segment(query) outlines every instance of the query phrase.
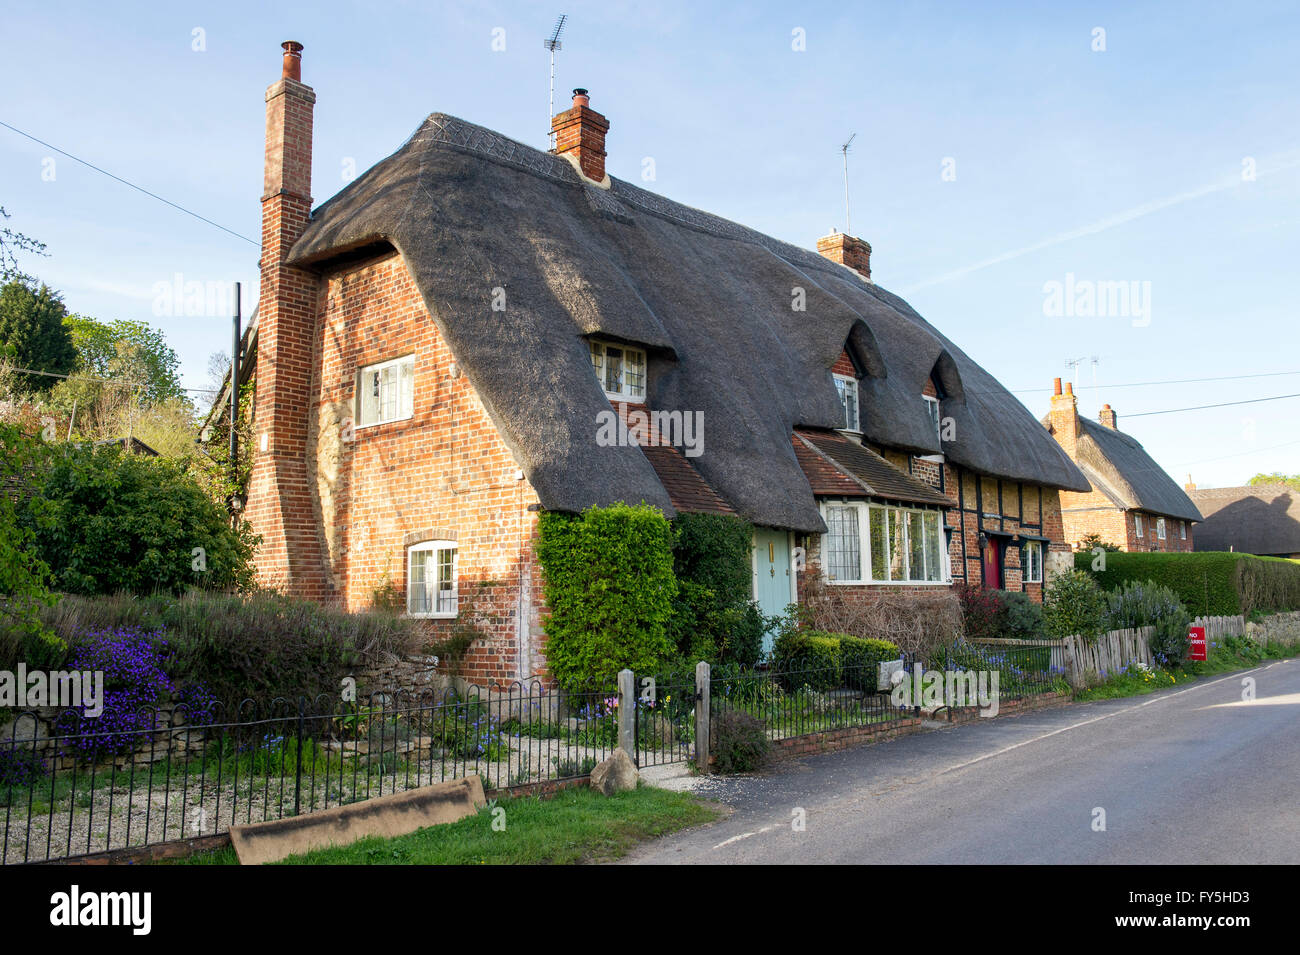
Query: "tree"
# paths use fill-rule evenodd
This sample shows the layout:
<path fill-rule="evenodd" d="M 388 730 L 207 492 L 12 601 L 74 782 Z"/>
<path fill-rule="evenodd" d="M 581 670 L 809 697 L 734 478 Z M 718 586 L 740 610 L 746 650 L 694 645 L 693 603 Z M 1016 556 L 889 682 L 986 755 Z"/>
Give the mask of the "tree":
<path fill-rule="evenodd" d="M 1274 472 L 1266 474 L 1261 472 L 1250 478 L 1248 484 L 1252 486 L 1275 484 L 1284 484 L 1295 490 L 1300 491 L 1300 475 L 1289 475 L 1279 472 Z"/>
<path fill-rule="evenodd" d="M 33 552 L 51 569 L 56 589 L 83 594 L 178 592 L 189 586 L 219 589 L 242 588 L 252 585 L 252 553 L 257 540 L 246 525 L 232 530 L 225 510 L 210 500 L 183 463 L 126 452 L 117 446 L 98 447 L 63 444 L 49 447 L 41 466 L 27 475 L 16 518 L 19 526 L 33 534 Z"/>
<path fill-rule="evenodd" d="M 38 288 L 32 280 L 17 278 L 0 287 L 0 345 L 9 361 L 18 367 L 61 374 L 71 371 L 75 365 L 77 353 L 70 334 L 62 323 L 67 313 L 59 294 L 42 283 Z M 57 379 L 43 376 L 19 374 L 17 380 L 31 391 L 48 392 Z"/>
<path fill-rule="evenodd" d="M 161 332 L 144 322 L 133 320 L 118 320 L 102 322 L 92 317 L 73 314 L 63 320 L 76 349 L 78 371 L 95 378 L 120 379 L 140 382 L 136 396 L 142 401 L 151 404 L 185 397 L 178 375 L 179 359 Z"/>
<path fill-rule="evenodd" d="M 45 244 L 23 234 L 5 227 L 0 230 L 0 280 L 18 279 L 33 281 L 32 277 L 18 269 L 18 255 L 25 252 L 44 256 Z M 0 220 L 8 219 L 11 215 L 0 205 Z"/>

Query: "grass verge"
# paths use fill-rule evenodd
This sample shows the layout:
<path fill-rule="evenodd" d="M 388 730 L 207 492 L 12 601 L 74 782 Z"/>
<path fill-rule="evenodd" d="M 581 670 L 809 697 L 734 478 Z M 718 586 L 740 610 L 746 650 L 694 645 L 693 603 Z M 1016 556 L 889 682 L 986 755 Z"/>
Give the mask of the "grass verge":
<path fill-rule="evenodd" d="M 548 797 L 502 798 L 477 814 L 455 823 L 430 827 L 394 839 L 367 838 L 347 846 L 320 850 L 285 860 L 283 864 L 336 865 L 410 864 L 415 865 L 566 864 L 598 862 L 619 858 L 640 843 L 695 825 L 712 822 L 722 815 L 721 807 L 687 794 L 645 786 L 608 798 L 586 787 L 563 790 Z M 232 847 L 193 856 L 177 864 L 206 865 L 238 864 Z"/>
<path fill-rule="evenodd" d="M 1207 661 L 1186 661 L 1176 670 L 1157 668 L 1143 670 L 1136 666 L 1126 667 L 1122 672 L 1109 676 L 1103 683 L 1074 693 L 1074 699 L 1081 702 L 1141 695 L 1191 682 L 1201 677 L 1223 674 L 1254 667 L 1265 661 L 1300 656 L 1300 645 L 1262 647 L 1253 640 L 1243 637 L 1227 637 L 1223 642 L 1211 644 Z"/>

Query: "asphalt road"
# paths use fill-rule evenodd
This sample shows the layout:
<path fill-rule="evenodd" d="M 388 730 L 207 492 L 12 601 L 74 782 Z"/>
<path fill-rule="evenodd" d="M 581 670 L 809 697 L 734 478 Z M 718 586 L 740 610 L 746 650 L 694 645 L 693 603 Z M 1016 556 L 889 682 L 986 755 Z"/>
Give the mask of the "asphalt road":
<path fill-rule="evenodd" d="M 720 823 L 670 836 L 637 850 L 624 862 L 738 864 L 935 863 L 1227 864 L 1300 863 L 1300 657 L 1139 697 L 1068 706 L 952 726 L 848 750 L 783 762 L 760 777 L 702 777 L 696 791 L 730 805 L 734 812 Z M 1243 703 L 1242 678 L 1256 680 L 1256 700 Z M 1105 831 L 1094 831 L 1097 808 L 1105 810 Z M 807 822 L 801 832 L 794 826 L 801 809 Z"/>

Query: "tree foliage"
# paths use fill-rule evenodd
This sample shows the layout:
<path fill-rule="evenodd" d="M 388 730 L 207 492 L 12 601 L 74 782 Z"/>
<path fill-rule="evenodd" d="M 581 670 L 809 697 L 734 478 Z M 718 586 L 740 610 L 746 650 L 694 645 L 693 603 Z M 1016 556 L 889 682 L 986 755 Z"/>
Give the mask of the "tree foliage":
<path fill-rule="evenodd" d="M 31 280 L 15 278 L 0 287 L 0 346 L 7 361 L 19 368 L 62 374 L 71 371 L 75 364 L 76 351 L 69 333 L 62 323 L 67 313 L 59 294 L 42 283 L 38 285 Z M 17 374 L 17 380 L 26 390 L 43 393 L 49 391 L 57 379 L 41 375 Z"/>

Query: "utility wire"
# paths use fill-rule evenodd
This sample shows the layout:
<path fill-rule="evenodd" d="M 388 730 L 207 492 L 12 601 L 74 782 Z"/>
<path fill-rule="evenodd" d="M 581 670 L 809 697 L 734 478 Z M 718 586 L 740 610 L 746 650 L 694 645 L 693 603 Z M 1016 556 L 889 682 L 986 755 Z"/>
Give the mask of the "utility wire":
<path fill-rule="evenodd" d="M 1116 388 L 1176 384 L 1239 380 L 1300 374 L 1300 370 L 1283 372 L 1265 373 L 1229 376 L 1155 381 L 1147 381 L 1113 384 L 1100 384 L 1094 387 L 1087 385 L 1083 386 L 1094 391 L 1108 388 Z M 1012 394 L 1034 393 L 1050 391 L 1050 388 L 1026 388 L 1011 390 Z"/>
<path fill-rule="evenodd" d="M 1124 418 L 1131 418 L 1206 409 L 1232 406 L 1291 398 L 1300 397 L 1300 393 L 1284 395 L 1205 405 L 1133 414 L 1126 414 Z"/>
<path fill-rule="evenodd" d="M 0 371 L 21 374 L 36 375 L 64 379 L 76 378 L 80 380 L 128 386 L 145 385 L 150 382 L 144 380 L 135 380 L 115 378 L 102 378 L 76 372 L 65 374 L 17 367 L 11 368 L 0 365 Z M 209 388 L 189 388 L 178 386 L 179 390 L 190 392 L 215 393 L 219 389 Z"/>
<path fill-rule="evenodd" d="M 58 153 L 133 189 L 233 236 L 256 246 L 258 242 L 246 236 L 236 232 L 216 222 L 160 196 L 144 188 L 65 151 L 5 122 L 0 121 L 0 125 L 26 138 Z"/>

